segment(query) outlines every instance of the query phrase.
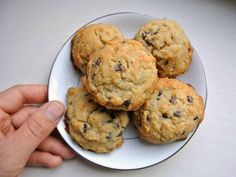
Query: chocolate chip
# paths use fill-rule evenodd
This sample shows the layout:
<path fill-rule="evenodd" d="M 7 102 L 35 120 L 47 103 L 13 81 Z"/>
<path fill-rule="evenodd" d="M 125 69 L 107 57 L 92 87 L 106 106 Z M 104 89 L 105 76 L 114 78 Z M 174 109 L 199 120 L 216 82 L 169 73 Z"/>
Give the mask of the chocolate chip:
<path fill-rule="evenodd" d="M 159 91 L 158 96 L 157 94 L 158 98 L 157 96 L 157 101 L 159 101 L 161 99 L 159 98 L 163 93 L 162 91 Z"/>
<path fill-rule="evenodd" d="M 200 118 L 197 116 L 192 120 L 196 120 Z"/>
<path fill-rule="evenodd" d="M 84 127 L 85 130 L 86 128 L 87 130 L 88 126 L 85 122 Z"/>
<path fill-rule="evenodd" d="M 166 113 L 164 113 L 162 114 L 163 118 L 168 118 L 168 114 Z"/>
<path fill-rule="evenodd" d="M 158 30 L 153 33 L 154 35 L 158 34 L 159 30 Z"/>
<path fill-rule="evenodd" d="M 142 38 L 144 41 L 148 33 L 145 31 L 143 32 L 142 32 L 141 36 L 142 34 Z"/>
<path fill-rule="evenodd" d="M 113 110 L 106 110 L 107 114 L 108 113 L 112 119 L 115 119 L 117 116 L 117 112 Z"/>
<path fill-rule="evenodd" d="M 122 64 L 120 62 L 118 65 L 117 63 L 114 67 L 114 70 L 117 71 L 122 71 Z"/>
<path fill-rule="evenodd" d="M 188 48 L 188 51 L 191 51 L 191 48 Z"/>
<path fill-rule="evenodd" d="M 120 128 L 120 125 L 118 124 L 115 125 L 117 126 L 115 127 Z"/>
<path fill-rule="evenodd" d="M 112 138 L 112 134 L 110 132 L 106 137 L 106 139 L 111 140 Z"/>
<path fill-rule="evenodd" d="M 181 117 L 181 112 L 180 111 L 176 111 L 175 113 L 174 111 L 174 116 L 177 117 Z"/>
<path fill-rule="evenodd" d="M 147 40 L 145 40 L 145 41 L 147 45 L 148 46 L 152 46 L 153 44 Z"/>
<path fill-rule="evenodd" d="M 123 104 L 125 107 L 129 107 L 130 103 L 131 105 L 131 100 L 129 99 L 130 100 L 125 100 L 123 103 Z"/>
<path fill-rule="evenodd" d="M 83 126 L 83 132 L 86 133 L 89 128 L 88 124 L 86 122 Z"/>
<path fill-rule="evenodd" d="M 170 103 L 175 104 L 176 104 L 176 97 L 174 96 L 173 95 L 169 101 Z"/>
<path fill-rule="evenodd" d="M 98 59 L 94 61 L 94 65 L 97 66 L 99 66 L 100 62 L 101 64 L 101 59 L 99 57 Z"/>
<path fill-rule="evenodd" d="M 191 103 L 193 103 L 193 97 L 191 96 L 187 96 L 187 101 Z"/>
<path fill-rule="evenodd" d="M 158 96 L 160 96 L 164 93 L 162 91 L 159 91 Z"/>
<path fill-rule="evenodd" d="M 111 118 L 114 119 L 117 117 L 117 113 L 115 112 L 114 112 L 110 114 Z"/>
<path fill-rule="evenodd" d="M 146 120 L 149 122 L 151 122 L 151 117 L 149 116 L 147 116 Z"/>
<path fill-rule="evenodd" d="M 106 110 L 106 108 L 102 107 L 100 107 L 97 109 L 101 112 L 107 111 Z"/>
<path fill-rule="evenodd" d="M 164 65 L 168 65 L 169 61 L 167 60 L 165 60 L 164 63 Z"/>

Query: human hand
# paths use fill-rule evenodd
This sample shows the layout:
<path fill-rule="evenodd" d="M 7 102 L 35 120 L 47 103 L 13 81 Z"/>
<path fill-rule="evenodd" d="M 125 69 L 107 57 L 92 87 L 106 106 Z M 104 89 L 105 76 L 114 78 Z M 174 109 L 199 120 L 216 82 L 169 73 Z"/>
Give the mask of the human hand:
<path fill-rule="evenodd" d="M 69 159 L 74 157 L 73 152 L 67 148 L 64 144 L 52 136 L 48 136 L 54 129 L 60 119 L 60 117 L 64 112 L 64 105 L 58 101 L 54 101 L 46 103 L 39 107 L 32 104 L 38 104 L 47 101 L 47 87 L 44 85 L 18 85 L 20 86 L 15 86 L 0 93 L 0 177 L 14 177 L 19 175 L 26 164 L 36 166 L 55 167 L 62 163 L 62 159 Z"/>

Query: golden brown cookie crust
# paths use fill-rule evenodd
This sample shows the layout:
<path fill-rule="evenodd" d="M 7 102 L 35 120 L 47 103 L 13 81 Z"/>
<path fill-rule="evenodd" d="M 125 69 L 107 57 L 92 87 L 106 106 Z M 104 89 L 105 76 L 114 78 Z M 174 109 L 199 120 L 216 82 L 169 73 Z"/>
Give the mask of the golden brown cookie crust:
<path fill-rule="evenodd" d="M 145 140 L 151 143 L 156 144 L 163 144 L 173 142 L 177 140 L 185 139 L 191 131 L 192 132 L 195 129 L 203 119 L 204 115 L 204 104 L 202 98 L 195 92 L 193 88 L 186 84 L 182 82 L 175 79 L 161 78 L 158 82 L 155 90 L 150 99 L 146 101 L 144 105 L 138 111 L 134 112 L 133 117 L 134 124 L 138 131 L 140 137 Z"/>
<path fill-rule="evenodd" d="M 89 62 L 89 55 L 96 50 L 100 49 L 100 48 L 104 47 L 104 45 L 111 40 L 118 39 L 123 39 L 123 36 L 118 28 L 112 25 L 108 24 L 93 24 L 84 27 L 79 30 L 76 33 L 72 40 L 72 50 L 71 52 L 73 61 L 76 66 L 85 74 L 86 74 L 87 63 Z"/>
<path fill-rule="evenodd" d="M 140 29 L 136 35 L 135 35 L 134 39 L 142 43 L 152 54 L 156 58 L 157 62 L 156 64 L 158 69 L 158 73 L 160 77 L 175 77 L 185 72 L 188 68 L 191 62 L 192 58 L 192 48 L 188 39 L 180 25 L 176 22 L 171 20 L 165 19 L 161 19 L 159 20 L 154 20 L 149 22 L 142 27 Z"/>
<path fill-rule="evenodd" d="M 88 91 L 92 95 L 96 102 L 100 104 L 109 109 L 117 109 L 129 111 L 139 109 L 142 104 L 149 98 L 153 91 L 155 86 L 158 79 L 157 74 L 157 70 L 155 64 L 155 58 L 150 54 L 146 50 L 139 42 L 132 40 L 117 40 L 111 42 L 102 49 L 90 55 L 90 60 L 88 64 L 88 70 L 86 78 L 84 83 Z"/>
<path fill-rule="evenodd" d="M 67 95 L 67 100 L 68 104 L 66 116 L 67 116 L 67 123 L 69 126 L 69 133 L 73 140 L 77 142 L 84 149 L 93 151 L 97 153 L 105 153 L 110 152 L 122 145 L 124 140 L 123 133 L 128 124 L 129 120 L 128 116 L 126 112 L 120 111 L 108 110 L 92 101 L 88 93 L 83 86 L 75 88 L 69 88 Z"/>

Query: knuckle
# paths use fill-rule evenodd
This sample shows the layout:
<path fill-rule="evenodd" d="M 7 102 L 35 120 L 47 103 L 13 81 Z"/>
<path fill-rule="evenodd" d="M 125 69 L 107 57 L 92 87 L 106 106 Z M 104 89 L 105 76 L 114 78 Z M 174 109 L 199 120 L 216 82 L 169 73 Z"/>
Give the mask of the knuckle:
<path fill-rule="evenodd" d="M 35 138 L 40 139 L 44 138 L 45 136 L 45 129 L 41 122 L 36 119 L 32 118 L 30 118 L 26 123 L 26 125 L 28 128 L 30 132 Z"/>

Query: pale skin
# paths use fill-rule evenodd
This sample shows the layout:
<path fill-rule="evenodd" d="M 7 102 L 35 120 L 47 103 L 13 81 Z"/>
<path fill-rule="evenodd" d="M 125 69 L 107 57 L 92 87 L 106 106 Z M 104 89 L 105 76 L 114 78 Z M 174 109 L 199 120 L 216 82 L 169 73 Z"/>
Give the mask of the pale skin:
<path fill-rule="evenodd" d="M 64 159 L 70 159 L 74 157 L 74 153 L 59 140 L 49 134 L 53 131 L 65 110 L 64 105 L 58 101 L 47 102 L 47 85 L 17 85 L 19 86 L 14 86 L 0 93 L 0 177 L 13 177 L 20 176 L 21 172 L 26 165 L 31 166 L 42 166 L 51 168 L 56 167 L 61 164 Z"/>

